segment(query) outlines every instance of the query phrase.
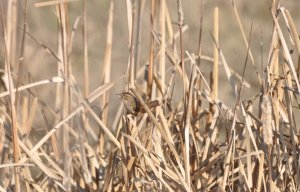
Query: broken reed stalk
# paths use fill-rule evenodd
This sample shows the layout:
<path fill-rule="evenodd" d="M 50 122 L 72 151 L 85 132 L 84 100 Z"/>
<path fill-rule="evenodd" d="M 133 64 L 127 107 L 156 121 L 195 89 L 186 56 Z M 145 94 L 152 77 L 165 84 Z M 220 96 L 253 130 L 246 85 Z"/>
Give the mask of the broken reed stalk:
<path fill-rule="evenodd" d="M 212 95 L 214 99 L 217 99 L 218 97 L 218 93 L 219 69 L 219 54 L 218 49 L 215 43 L 214 42 L 213 55 L 214 53 L 213 73 L 212 91 Z M 215 7 L 214 12 L 214 35 L 217 45 L 219 42 L 219 8 L 217 7 Z"/>
<path fill-rule="evenodd" d="M 213 20 L 214 26 L 214 40 L 215 42 L 213 44 L 213 54 L 214 58 L 213 67 L 211 74 L 211 83 L 210 81 L 211 87 L 211 94 L 213 99 L 217 99 L 218 97 L 218 84 L 219 66 L 218 68 L 219 60 L 219 51 L 217 46 L 219 43 L 219 14 L 218 7 L 215 7 L 214 10 L 214 22 Z M 212 117 L 216 109 L 214 109 L 214 104 L 212 103 L 210 103 L 210 111 L 208 119 L 209 124 L 211 123 L 212 119 Z"/>

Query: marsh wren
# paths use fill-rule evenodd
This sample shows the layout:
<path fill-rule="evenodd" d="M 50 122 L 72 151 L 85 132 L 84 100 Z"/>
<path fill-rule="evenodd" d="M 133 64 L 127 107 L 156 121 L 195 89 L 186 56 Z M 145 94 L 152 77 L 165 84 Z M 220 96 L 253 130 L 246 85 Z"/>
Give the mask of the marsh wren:
<path fill-rule="evenodd" d="M 123 102 L 125 107 L 130 114 L 136 115 L 140 112 L 141 113 L 145 113 L 145 109 L 144 108 L 141 104 L 140 102 L 132 93 L 128 92 L 124 92 L 120 94 L 119 94 Z M 149 108 L 153 108 L 159 105 L 159 101 L 157 100 L 153 100 L 155 101 L 151 101 L 147 103 L 146 103 Z"/>

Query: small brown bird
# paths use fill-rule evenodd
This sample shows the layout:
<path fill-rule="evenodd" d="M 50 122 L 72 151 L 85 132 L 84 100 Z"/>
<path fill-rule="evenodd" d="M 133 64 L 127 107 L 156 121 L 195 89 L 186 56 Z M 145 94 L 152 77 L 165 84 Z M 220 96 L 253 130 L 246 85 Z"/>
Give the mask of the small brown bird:
<path fill-rule="evenodd" d="M 141 113 L 145 113 L 145 109 L 144 108 L 139 101 L 132 93 L 128 92 L 124 92 L 120 94 L 118 95 L 120 95 L 123 102 L 125 106 L 125 107 L 130 114 L 136 115 L 140 112 Z M 153 108 L 159 105 L 159 101 L 157 100 L 153 100 L 155 101 L 151 101 L 147 103 L 146 103 L 149 108 Z"/>

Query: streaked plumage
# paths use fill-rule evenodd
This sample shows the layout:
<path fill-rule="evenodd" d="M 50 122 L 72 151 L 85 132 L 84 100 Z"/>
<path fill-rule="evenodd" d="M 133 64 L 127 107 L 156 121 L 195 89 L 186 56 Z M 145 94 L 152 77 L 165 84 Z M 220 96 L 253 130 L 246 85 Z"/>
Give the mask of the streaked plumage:
<path fill-rule="evenodd" d="M 128 92 L 124 92 L 120 94 L 118 95 L 120 95 L 125 107 L 130 114 L 137 115 L 139 112 L 144 113 L 145 113 L 145 109 L 143 107 L 140 103 L 139 101 L 132 93 Z M 147 103 L 147 105 L 150 109 L 151 108 L 155 107 L 159 105 L 159 101 L 158 100 L 154 100 Z"/>

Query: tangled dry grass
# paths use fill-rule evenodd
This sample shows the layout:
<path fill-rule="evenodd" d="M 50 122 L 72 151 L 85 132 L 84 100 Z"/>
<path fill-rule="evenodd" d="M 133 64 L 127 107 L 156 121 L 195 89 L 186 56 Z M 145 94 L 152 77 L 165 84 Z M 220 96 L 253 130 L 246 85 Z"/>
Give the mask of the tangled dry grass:
<path fill-rule="evenodd" d="M 24 10 L 22 11 L 23 25 L 18 27 L 13 21 L 19 16 L 15 8 L 17 1 L 9 0 L 6 12 L 1 2 L 1 14 L 4 39 L 4 69 L 2 73 L 1 96 L 0 149 L 1 158 L 0 173 L 0 191 L 167 191 L 300 191 L 300 184 L 299 111 L 300 43 L 296 25 L 289 11 L 274 0 L 271 5 L 270 13 L 273 19 L 274 26 L 268 55 L 261 54 L 262 71 L 257 67 L 259 62 L 254 58 L 250 44 L 258 39 L 252 39 L 252 29 L 246 34 L 234 1 L 232 5 L 244 41 L 239 45 L 247 50 L 245 59 L 240 62 L 243 66 L 242 75 L 237 75 L 226 60 L 219 38 L 219 8 L 214 8 L 213 29 L 210 36 L 213 41 L 212 58 L 202 54 L 201 32 L 202 16 L 200 24 L 199 49 L 194 54 L 182 45 L 186 28 L 181 0 L 177 1 L 178 18 L 170 18 L 168 2 L 152 0 L 149 8 L 151 19 L 149 34 L 151 34 L 148 61 L 142 66 L 138 63 L 140 55 L 139 44 L 141 25 L 141 11 L 145 1 L 127 1 L 129 40 L 129 50 L 126 76 L 112 80 L 111 75 L 116 69 L 111 62 L 113 38 L 113 5 L 118 2 L 111 1 L 107 30 L 107 43 L 101 77 L 101 85 L 91 92 L 89 67 L 86 25 L 86 0 L 82 1 L 83 17 L 75 20 L 71 29 L 67 5 L 73 1 L 52 1 L 36 3 L 35 6 L 55 6 L 58 25 L 57 52 L 51 49 L 27 29 L 27 16 L 28 4 L 26 0 L 21 4 Z M 26 47 L 26 39 L 32 40 L 55 59 L 57 75 L 45 80 L 32 82 L 31 77 L 25 79 L 23 59 Z M 122 104 L 116 111 L 110 107 L 111 90 L 119 81 L 126 81 L 124 91 L 130 91 L 145 109 L 145 113 L 127 114 Z M 85 78 L 80 87 L 73 73 L 71 55 L 78 22 L 82 22 L 84 70 L 81 74 Z M 250 97 L 243 94 L 244 88 L 252 86 L 244 78 L 246 73 L 252 73 L 259 85 Z M 230 106 L 218 96 L 224 93 L 218 91 L 226 84 L 230 86 L 235 105 Z M 45 102 L 37 90 L 41 85 L 48 86 L 54 96 Z M 209 77 L 203 73 L 203 62 L 211 63 L 211 72 Z M 152 100 L 159 100 L 160 105 L 153 109 L 148 109 L 147 102 Z M 224 73 L 228 81 L 219 81 L 220 73 Z M 109 123 L 108 118 L 114 121 Z"/>

